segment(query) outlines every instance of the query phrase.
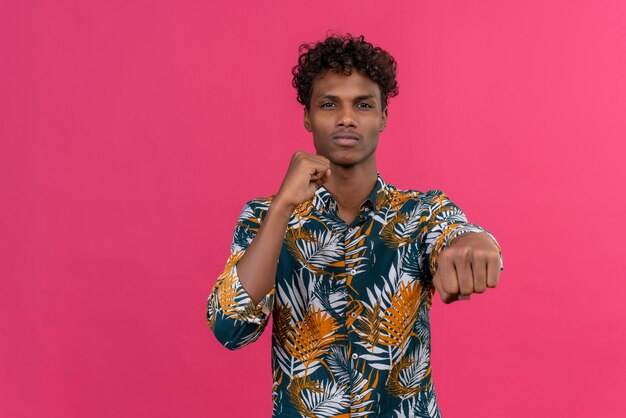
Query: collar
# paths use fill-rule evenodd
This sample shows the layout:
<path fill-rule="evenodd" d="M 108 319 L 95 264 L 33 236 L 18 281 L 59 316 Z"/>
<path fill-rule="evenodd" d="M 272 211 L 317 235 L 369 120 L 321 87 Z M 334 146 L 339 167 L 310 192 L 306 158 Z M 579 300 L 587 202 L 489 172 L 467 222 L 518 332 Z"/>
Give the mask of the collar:
<path fill-rule="evenodd" d="M 368 197 L 360 207 L 368 206 L 377 212 L 388 204 L 389 186 L 383 179 L 379 172 L 377 172 L 377 180 L 373 189 Z M 327 210 L 333 211 L 337 211 L 338 205 L 336 201 L 325 187 L 321 186 L 316 192 L 311 202 L 320 214 Z"/>

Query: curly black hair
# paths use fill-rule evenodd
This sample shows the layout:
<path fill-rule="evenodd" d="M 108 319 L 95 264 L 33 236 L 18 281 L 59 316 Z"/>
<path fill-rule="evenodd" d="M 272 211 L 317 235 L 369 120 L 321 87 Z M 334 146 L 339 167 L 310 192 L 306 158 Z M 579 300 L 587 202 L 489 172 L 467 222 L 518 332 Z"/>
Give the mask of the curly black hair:
<path fill-rule="evenodd" d="M 329 70 L 349 76 L 353 67 L 362 72 L 379 85 L 381 93 L 382 109 L 386 109 L 388 97 L 396 97 L 399 93 L 396 78 L 397 65 L 395 60 L 388 52 L 365 41 L 363 35 L 355 37 L 348 33 L 344 35 L 338 34 L 327 35 L 326 40 L 312 44 L 302 44 L 299 48 L 298 64 L 292 68 L 293 79 L 292 84 L 298 91 L 297 100 L 309 110 L 314 79 Z"/>

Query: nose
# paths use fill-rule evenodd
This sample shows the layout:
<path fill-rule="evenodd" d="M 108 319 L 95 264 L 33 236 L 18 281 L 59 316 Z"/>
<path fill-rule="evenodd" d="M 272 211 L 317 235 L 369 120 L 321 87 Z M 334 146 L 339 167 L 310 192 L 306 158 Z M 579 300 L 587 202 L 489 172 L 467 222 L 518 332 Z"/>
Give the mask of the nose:
<path fill-rule="evenodd" d="M 349 126 L 356 127 L 356 122 L 353 115 L 352 111 L 349 107 L 345 107 L 343 112 L 341 112 L 338 122 L 338 126 Z"/>

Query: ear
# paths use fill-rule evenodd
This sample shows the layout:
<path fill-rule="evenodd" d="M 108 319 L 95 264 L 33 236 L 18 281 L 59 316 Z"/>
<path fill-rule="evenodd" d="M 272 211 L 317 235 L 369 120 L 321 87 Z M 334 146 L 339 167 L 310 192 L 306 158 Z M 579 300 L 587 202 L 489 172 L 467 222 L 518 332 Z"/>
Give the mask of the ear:
<path fill-rule="evenodd" d="M 381 124 L 379 132 L 382 132 L 386 127 L 388 116 L 388 108 L 384 108 L 386 109 L 382 112 L 381 119 Z"/>
<path fill-rule="evenodd" d="M 304 125 L 306 130 L 310 132 L 312 131 L 309 115 L 309 112 L 307 108 L 305 106 L 304 113 Z"/>

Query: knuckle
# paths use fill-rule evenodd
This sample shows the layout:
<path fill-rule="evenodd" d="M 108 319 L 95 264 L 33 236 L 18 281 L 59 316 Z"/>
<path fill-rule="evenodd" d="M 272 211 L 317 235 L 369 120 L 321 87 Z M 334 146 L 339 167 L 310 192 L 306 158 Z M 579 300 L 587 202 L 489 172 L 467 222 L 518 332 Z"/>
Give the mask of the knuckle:
<path fill-rule="evenodd" d="M 324 158 L 325 159 L 320 159 L 316 161 L 318 164 L 324 167 L 329 167 L 330 163 L 330 161 Z"/>
<path fill-rule="evenodd" d="M 456 261 L 462 260 L 463 261 L 469 260 L 470 253 L 470 249 L 467 247 L 455 246 L 457 247 L 447 247 L 440 255 L 440 259 L 443 255 L 445 260 Z"/>
<path fill-rule="evenodd" d="M 466 288 L 465 288 L 461 290 L 460 289 L 459 294 L 464 296 L 468 296 L 472 294 L 472 291 L 470 289 Z"/>
<path fill-rule="evenodd" d="M 494 283 L 490 283 L 489 282 L 488 287 L 494 288 L 498 285 L 499 281 L 499 271 L 495 277 L 495 281 L 492 282 Z"/>
<path fill-rule="evenodd" d="M 459 257 L 464 260 L 470 260 L 470 259 L 474 254 L 474 252 L 472 248 L 468 246 L 464 246 L 457 249 L 459 253 Z"/>
<path fill-rule="evenodd" d="M 440 253 L 438 257 L 438 262 L 440 266 L 441 264 L 442 263 L 447 263 L 454 258 L 454 254 L 455 254 L 454 248 L 448 248 L 446 249 L 445 249 Z"/>
<path fill-rule="evenodd" d="M 451 282 L 447 281 L 445 281 L 442 283 L 442 287 L 444 291 L 448 294 L 451 294 L 455 293 L 455 289 Z"/>
<path fill-rule="evenodd" d="M 489 256 L 489 252 L 482 249 L 475 249 L 472 254 L 474 259 L 479 260 L 487 260 Z"/>

